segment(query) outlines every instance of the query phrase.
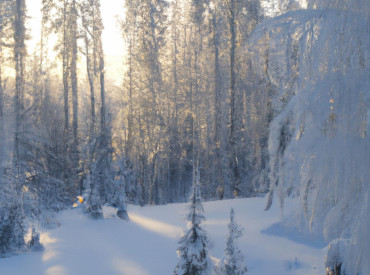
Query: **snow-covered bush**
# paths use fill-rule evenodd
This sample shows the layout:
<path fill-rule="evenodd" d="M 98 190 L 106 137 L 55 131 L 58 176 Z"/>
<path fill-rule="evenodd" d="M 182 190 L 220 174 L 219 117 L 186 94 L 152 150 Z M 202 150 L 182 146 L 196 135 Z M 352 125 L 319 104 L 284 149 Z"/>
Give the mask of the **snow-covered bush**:
<path fill-rule="evenodd" d="M 30 240 L 27 242 L 27 246 L 32 250 L 34 251 L 38 251 L 43 250 L 44 247 L 43 246 L 40 242 L 40 234 L 36 231 L 34 227 L 32 227 L 31 236 Z"/>
<path fill-rule="evenodd" d="M 327 274 L 331 274 L 340 275 L 341 267 L 344 260 L 347 256 L 348 244 L 348 240 L 340 239 L 335 239 L 330 243 L 328 247 L 328 251 L 325 260 L 325 265 L 327 272 Z"/>
<path fill-rule="evenodd" d="M 231 208 L 230 215 L 230 222 L 228 226 L 229 234 L 225 251 L 225 254 L 219 265 L 215 270 L 217 274 L 234 275 L 239 275 L 247 273 L 247 269 L 244 262 L 244 258 L 242 253 L 239 249 L 237 239 L 241 237 L 243 229 L 239 227 L 235 221 L 235 213 L 233 208 Z"/>

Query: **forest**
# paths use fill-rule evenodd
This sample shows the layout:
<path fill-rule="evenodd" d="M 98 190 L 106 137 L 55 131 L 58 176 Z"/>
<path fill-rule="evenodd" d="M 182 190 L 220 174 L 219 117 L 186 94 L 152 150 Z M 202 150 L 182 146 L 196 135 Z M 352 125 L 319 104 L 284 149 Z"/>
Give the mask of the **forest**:
<path fill-rule="evenodd" d="M 298 229 L 301 233 L 320 238 L 337 249 L 330 257 L 337 257 L 343 274 L 369 274 L 370 242 L 369 238 L 370 212 L 370 1 L 363 0 L 122 0 L 118 9 L 120 13 L 116 20 L 124 43 L 122 60 L 116 60 L 123 71 L 110 71 L 106 58 L 102 10 L 103 0 L 41 0 L 40 30 L 31 29 L 28 23 L 30 16 L 28 7 L 34 4 L 34 0 L 0 0 L 0 256 L 21 253 L 27 250 L 26 231 L 42 231 L 57 213 L 72 207 L 79 195 L 84 201 L 86 214 L 95 218 L 103 217 L 102 205 L 116 206 L 118 216 L 127 220 L 127 205 L 151 206 L 187 202 L 195 182 L 199 183 L 199 191 L 204 201 L 265 197 L 267 211 L 276 200 L 283 214 L 286 198 L 295 198 L 300 202 L 294 214 L 284 218 L 284 226 Z M 27 43 L 36 32 L 39 38 L 35 47 L 29 47 Z"/>

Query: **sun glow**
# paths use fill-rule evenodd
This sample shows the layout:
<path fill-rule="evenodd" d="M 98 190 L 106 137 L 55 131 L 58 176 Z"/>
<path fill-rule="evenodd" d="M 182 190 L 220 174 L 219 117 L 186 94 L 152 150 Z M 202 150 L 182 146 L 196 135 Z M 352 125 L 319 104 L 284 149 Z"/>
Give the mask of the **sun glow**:
<path fill-rule="evenodd" d="M 124 1 L 120 0 L 112 0 L 106 1 L 101 1 L 101 10 L 103 21 L 104 26 L 103 35 L 103 44 L 106 64 L 107 78 L 112 79 L 117 86 L 122 80 L 123 68 L 123 61 L 125 57 L 125 46 L 118 21 L 118 19 L 124 17 L 124 9 L 123 5 Z"/>
<path fill-rule="evenodd" d="M 178 227 L 158 221 L 140 216 L 134 214 L 130 214 L 130 217 L 131 221 L 149 230 L 157 233 L 163 236 L 164 236 L 176 239 L 183 234 L 182 233 L 182 229 Z"/>
<path fill-rule="evenodd" d="M 103 33 L 102 35 L 105 58 L 106 78 L 112 80 L 116 85 L 119 84 L 122 79 L 123 65 L 123 60 L 125 56 L 125 46 L 118 21 L 119 19 L 124 17 L 124 9 L 122 0 L 101 1 L 101 11 L 104 27 Z M 26 43 L 27 45 L 27 51 L 29 55 L 32 55 L 39 50 L 39 47 L 41 35 L 41 21 L 42 17 L 41 10 L 41 0 L 33 0 L 31 1 L 26 1 L 28 18 L 26 27 L 30 38 Z M 56 54 L 53 49 L 56 41 L 56 37 L 52 35 L 51 36 L 48 41 L 48 55 L 49 59 L 54 60 L 56 56 Z M 85 64 L 80 67 L 84 68 Z"/>

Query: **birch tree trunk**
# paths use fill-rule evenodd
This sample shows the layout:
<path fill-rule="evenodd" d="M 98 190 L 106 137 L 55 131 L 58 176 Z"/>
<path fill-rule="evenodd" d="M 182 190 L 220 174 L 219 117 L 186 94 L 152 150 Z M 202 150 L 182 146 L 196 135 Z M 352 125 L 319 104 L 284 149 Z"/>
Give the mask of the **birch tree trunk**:
<path fill-rule="evenodd" d="M 67 1 L 65 0 L 63 2 L 63 44 L 62 55 L 63 60 L 62 62 L 63 76 L 63 80 L 64 102 L 64 123 L 65 121 L 64 128 L 65 132 L 68 133 L 69 129 L 69 86 L 68 82 L 69 74 L 69 65 L 68 67 L 69 62 L 68 41 L 68 35 L 67 14 Z"/>
<path fill-rule="evenodd" d="M 4 135 L 4 90 L 2 74 L 3 72 L 3 52 L 2 47 L 3 29 L 3 23 L 1 19 L 0 20 L 0 168 L 2 167 L 3 161 L 5 157 L 4 153 L 4 144 L 3 144 L 5 136 Z M 1 2 L 0 5 L 0 16 L 3 16 L 3 11 L 4 13 L 3 7 Z"/>
<path fill-rule="evenodd" d="M 4 138 L 4 108 L 4 96 L 3 98 L 4 93 L 3 88 L 2 69 L 3 58 L 2 55 L 2 51 L 1 40 L 0 42 L 0 140 L 0 167 L 2 167 L 4 156 L 5 158 L 4 151 L 4 144 L 3 146 Z M 0 37 L 2 37 L 2 32 L 0 28 Z M 1 25 L 0 27 L 1 29 Z"/>
<path fill-rule="evenodd" d="M 15 71 L 15 96 L 14 100 L 15 108 L 15 132 L 14 145 L 13 166 L 16 170 L 18 175 L 19 171 L 20 151 L 21 118 L 23 109 L 24 85 L 24 58 L 26 53 L 25 44 L 25 0 L 16 0 L 15 7 L 16 10 L 14 24 L 14 49 Z"/>
<path fill-rule="evenodd" d="M 229 51 L 230 73 L 230 122 L 229 143 L 230 167 L 232 175 L 230 190 L 226 190 L 227 193 L 231 192 L 235 195 L 238 191 L 237 190 L 240 183 L 239 167 L 238 162 L 237 156 L 236 141 L 236 131 L 237 133 L 236 124 L 237 119 L 236 108 L 236 83 L 235 62 L 236 40 L 236 17 L 237 9 L 236 0 L 229 0 L 227 4 L 228 4 L 228 18 L 230 34 L 230 47 Z M 229 196 L 233 194 L 227 194 Z"/>
<path fill-rule="evenodd" d="M 87 31 L 85 31 L 85 43 L 86 63 L 86 67 L 89 85 L 90 91 L 91 114 L 90 138 L 91 141 L 93 141 L 95 136 L 95 125 L 96 121 L 95 106 L 95 99 L 94 74 L 92 74 L 91 69 L 91 59 L 89 49 L 90 48 L 89 43 Z"/>
<path fill-rule="evenodd" d="M 210 9 L 212 18 L 213 38 L 212 44 L 214 55 L 214 104 L 215 102 L 214 111 L 215 115 L 214 120 L 214 152 L 215 156 L 213 164 L 214 174 L 213 172 L 214 181 L 217 187 L 218 198 L 222 199 L 224 195 L 225 183 L 223 175 L 222 158 L 222 153 L 223 145 L 221 139 L 222 115 L 222 111 L 221 107 L 222 103 L 221 92 L 221 79 L 219 58 L 219 54 L 220 34 L 218 33 L 217 18 L 217 6 L 214 10 Z"/>
<path fill-rule="evenodd" d="M 78 98 L 77 75 L 77 50 L 78 52 L 77 43 L 77 11 L 76 0 L 72 0 L 71 17 L 69 28 L 70 26 L 71 34 L 70 41 L 72 49 L 71 62 L 70 67 L 71 79 L 72 97 L 73 117 L 72 126 L 73 142 L 72 146 L 73 162 L 74 168 L 77 168 L 79 162 L 78 147 Z"/>

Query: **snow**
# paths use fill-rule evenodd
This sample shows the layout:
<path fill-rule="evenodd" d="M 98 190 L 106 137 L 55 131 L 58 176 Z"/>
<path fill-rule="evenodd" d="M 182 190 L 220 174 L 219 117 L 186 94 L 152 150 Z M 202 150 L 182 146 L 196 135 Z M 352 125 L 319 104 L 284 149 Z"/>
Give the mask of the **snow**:
<path fill-rule="evenodd" d="M 152 206 L 142 207 L 129 205 L 128 210 L 131 221 L 127 222 L 120 219 L 114 215 L 114 208 L 104 206 L 104 219 L 94 220 L 81 213 L 81 208 L 76 208 L 62 212 L 58 217 L 61 224 L 59 228 L 42 232 L 41 241 L 46 249 L 42 251 L 0 259 L 0 274 L 27 274 L 31 275 L 50 274 L 126 274 L 145 275 L 172 274 L 177 263 L 176 249 L 180 238 L 186 228 L 185 219 L 189 205 L 182 203 L 162 206 Z M 238 241 L 240 249 L 243 254 L 249 274 L 324 274 L 324 260 L 326 249 L 295 242 L 285 237 L 261 233 L 279 221 L 280 211 L 278 206 L 274 204 L 269 211 L 264 211 L 265 198 L 251 198 L 208 202 L 204 204 L 205 215 L 207 219 L 202 226 L 208 233 L 208 237 L 212 244 L 210 248 L 212 258 L 216 263 L 223 257 L 228 233 L 229 213 L 231 207 L 235 209 L 237 223 L 244 228 L 243 235 Z"/>

